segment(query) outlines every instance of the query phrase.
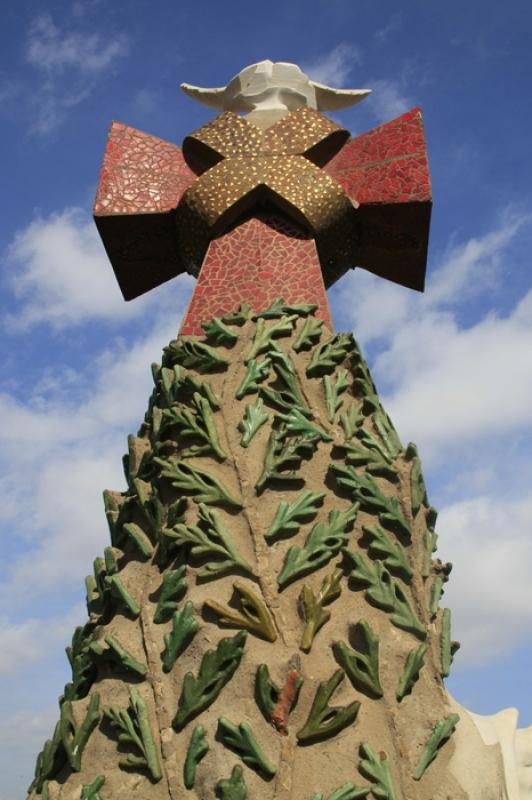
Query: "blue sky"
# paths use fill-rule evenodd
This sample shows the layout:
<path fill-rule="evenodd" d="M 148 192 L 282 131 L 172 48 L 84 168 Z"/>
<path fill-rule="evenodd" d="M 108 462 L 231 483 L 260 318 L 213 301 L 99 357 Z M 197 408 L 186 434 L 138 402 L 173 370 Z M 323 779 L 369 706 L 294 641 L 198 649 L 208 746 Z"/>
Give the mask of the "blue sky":
<path fill-rule="evenodd" d="M 456 563 L 444 600 L 453 610 L 455 636 L 463 641 L 449 687 L 470 709 L 487 714 L 510 704 L 520 708 L 522 725 L 532 724 L 532 697 L 527 681 L 532 669 L 532 284 L 529 263 L 532 240 L 531 158 L 532 9 L 526 0 L 432 3 L 355 0 L 195 3 L 82 0 L 52 3 L 23 1 L 3 8 L 0 57 L 0 100 L 3 198 L 0 231 L 1 358 L 0 389 L 0 532 L 3 557 L 0 566 L 0 800 L 19 799 L 30 780 L 36 754 L 57 720 L 57 698 L 69 675 L 63 650 L 75 625 L 84 622 L 83 578 L 108 540 L 100 490 L 123 487 L 120 464 L 128 433 L 137 429 L 150 391 L 149 365 L 176 330 L 193 281 L 182 277 L 131 303 L 123 302 L 89 216 L 109 122 L 116 119 L 177 142 L 211 115 L 177 90 L 181 80 L 206 86 L 223 84 L 246 64 L 265 58 L 297 62 L 318 80 L 340 86 L 373 88 L 373 96 L 338 117 L 355 134 L 420 104 L 425 115 L 434 197 L 427 292 L 420 296 L 358 270 L 345 277 L 329 294 L 337 329 L 352 330 L 366 350 L 380 390 L 404 442 L 418 442 L 432 503 L 439 508 L 440 556 Z"/>

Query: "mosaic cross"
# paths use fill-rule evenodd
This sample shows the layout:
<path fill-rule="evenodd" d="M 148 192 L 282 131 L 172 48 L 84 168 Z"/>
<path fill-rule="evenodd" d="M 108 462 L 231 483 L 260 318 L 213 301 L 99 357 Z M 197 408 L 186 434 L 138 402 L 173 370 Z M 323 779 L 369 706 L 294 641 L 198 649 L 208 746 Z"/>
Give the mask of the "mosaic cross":
<path fill-rule="evenodd" d="M 405 286 L 422 291 L 424 285 L 431 204 L 431 190 L 421 111 L 417 108 L 354 138 L 341 126 L 307 104 L 285 111 L 266 129 L 228 109 L 185 138 L 182 147 L 115 121 L 110 128 L 94 208 L 94 217 L 124 297 L 129 301 L 185 271 L 198 278 L 180 333 L 202 334 L 201 321 L 230 312 L 246 302 L 259 312 L 280 296 L 287 303 L 316 303 L 316 315 L 331 324 L 325 291 L 350 268 L 360 267 Z"/>

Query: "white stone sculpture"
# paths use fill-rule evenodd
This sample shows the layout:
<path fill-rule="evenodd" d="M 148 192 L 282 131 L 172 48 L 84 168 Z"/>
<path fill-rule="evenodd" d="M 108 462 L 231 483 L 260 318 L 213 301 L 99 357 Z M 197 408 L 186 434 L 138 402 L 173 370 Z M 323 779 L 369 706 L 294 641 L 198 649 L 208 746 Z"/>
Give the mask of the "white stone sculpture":
<path fill-rule="evenodd" d="M 450 767 L 451 771 L 463 788 L 473 797 L 479 796 L 479 789 L 483 800 L 532 800 L 532 727 L 517 729 L 518 711 L 514 708 L 508 708 L 491 715 L 479 715 L 469 711 L 449 696 L 452 711 L 460 715 L 460 720 L 457 726 L 455 738 L 456 749 Z"/>
<path fill-rule="evenodd" d="M 358 103 L 370 94 L 371 90 L 365 89 L 337 89 L 314 81 L 295 64 L 268 60 L 264 60 L 244 68 L 223 87 L 205 88 L 182 83 L 181 88 L 191 97 L 208 106 L 224 111 L 243 112 L 251 115 L 254 122 L 267 115 L 269 121 L 282 116 L 298 107 L 305 106 L 321 111 L 335 111 Z"/>

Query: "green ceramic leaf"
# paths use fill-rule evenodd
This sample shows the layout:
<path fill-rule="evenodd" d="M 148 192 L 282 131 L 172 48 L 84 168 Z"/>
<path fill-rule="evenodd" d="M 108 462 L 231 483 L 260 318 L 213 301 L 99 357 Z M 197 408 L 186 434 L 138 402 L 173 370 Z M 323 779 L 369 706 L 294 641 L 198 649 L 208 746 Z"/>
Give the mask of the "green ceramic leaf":
<path fill-rule="evenodd" d="M 371 413 L 380 408 L 380 401 L 367 364 L 362 355 L 360 349 L 355 342 L 352 351 L 352 361 L 355 373 L 354 387 L 363 400 L 364 409 L 366 413 Z"/>
<path fill-rule="evenodd" d="M 432 618 L 436 616 L 442 596 L 444 592 L 444 584 L 446 579 L 444 575 L 435 576 L 431 586 L 430 595 L 430 603 L 429 607 Z"/>
<path fill-rule="evenodd" d="M 191 601 L 188 601 L 181 611 L 175 611 L 172 617 L 172 628 L 170 633 L 165 634 L 163 638 L 165 646 L 162 654 L 163 670 L 166 674 L 170 672 L 177 659 L 189 645 L 199 629 L 199 625 L 193 614 L 193 606 Z"/>
<path fill-rule="evenodd" d="M 130 540 L 134 545 L 138 553 L 140 553 L 145 558 L 150 558 L 154 552 L 154 548 L 150 539 L 140 526 L 135 523 L 127 523 L 122 526 L 123 533 L 126 533 Z"/>
<path fill-rule="evenodd" d="M 223 638 L 218 644 L 216 650 L 209 650 L 204 653 L 197 676 L 190 671 L 184 677 L 178 710 L 172 724 L 175 729 L 179 731 L 190 721 L 214 702 L 223 688 L 232 677 L 239 665 L 242 657 L 247 633 L 239 631 L 234 637 Z"/>
<path fill-rule="evenodd" d="M 277 580 L 280 590 L 290 583 L 308 573 L 316 570 L 323 566 L 347 544 L 349 533 L 356 519 L 359 506 L 356 502 L 344 511 L 334 509 L 329 513 L 327 522 L 321 522 L 314 525 L 302 547 L 294 546 L 289 549 L 286 555 L 282 569 Z"/>
<path fill-rule="evenodd" d="M 165 535 L 173 542 L 180 546 L 189 545 L 191 557 L 202 560 L 207 562 L 197 570 L 197 575 L 201 577 L 214 577 L 233 569 L 240 568 L 249 573 L 253 572 L 252 568 L 240 554 L 230 534 L 219 513 L 209 509 L 205 504 L 199 503 L 198 510 L 199 524 L 195 526 L 190 526 L 180 523 L 165 531 Z"/>
<path fill-rule="evenodd" d="M 358 438 L 345 443 L 340 446 L 344 452 L 346 462 L 354 466 L 364 467 L 366 473 L 371 475 L 383 477 L 393 482 L 397 482 L 398 476 L 397 471 L 393 463 L 388 457 L 372 447 L 367 447 L 365 442 L 363 445 Z M 366 429 L 362 428 L 358 430 L 358 435 L 363 432 L 367 434 Z M 368 434 L 375 442 L 376 440 Z"/>
<path fill-rule="evenodd" d="M 354 783 L 349 782 L 340 787 L 329 796 L 326 800 L 358 800 L 367 796 L 370 790 L 368 787 L 357 787 Z M 312 800 L 324 800 L 324 794 L 315 794 Z"/>
<path fill-rule="evenodd" d="M 316 516 L 319 508 L 323 503 L 325 493 L 314 493 L 309 490 L 305 490 L 294 502 L 290 504 L 285 501 L 281 501 L 279 505 L 275 516 L 268 530 L 265 534 L 265 539 L 270 542 L 281 536 L 294 535 L 299 530 L 302 523 L 309 521 Z"/>
<path fill-rule="evenodd" d="M 343 361 L 348 352 L 353 348 L 354 343 L 352 335 L 348 333 L 339 333 L 333 335 L 324 342 L 314 347 L 311 359 L 306 371 L 307 377 L 315 377 L 333 371 L 338 364 Z"/>
<path fill-rule="evenodd" d="M 426 487 L 422 473 L 421 464 L 415 444 L 411 443 L 407 446 L 406 457 L 411 463 L 410 483 L 411 485 L 412 511 L 414 517 L 417 513 L 422 505 L 428 505 L 428 500 Z"/>
<path fill-rule="evenodd" d="M 300 645 L 300 649 L 304 652 L 310 652 L 314 638 L 321 627 L 330 619 L 331 613 L 323 607 L 335 599 L 341 594 L 341 587 L 340 582 L 343 575 L 341 569 L 335 569 L 332 573 L 324 578 L 317 596 L 307 584 L 303 586 L 299 599 L 299 609 L 304 622 L 304 626 Z"/>
<path fill-rule="evenodd" d="M 116 728 L 119 732 L 118 742 L 122 747 L 126 746 L 129 751 L 125 759 L 119 761 L 119 766 L 124 768 L 138 767 L 147 769 L 153 781 L 158 782 L 162 777 L 159 755 L 151 727 L 147 707 L 143 699 L 137 689 L 133 688 L 130 692 L 130 700 L 127 709 L 116 707 L 110 707 L 104 711 L 112 726 Z"/>
<path fill-rule="evenodd" d="M 328 417 L 329 422 L 333 423 L 337 412 L 343 406 L 343 400 L 341 396 L 349 387 L 350 383 L 349 374 L 346 369 L 340 369 L 336 374 L 336 381 L 329 375 L 324 376 L 323 381 L 325 398 Z"/>
<path fill-rule="evenodd" d="M 354 627 L 354 637 L 357 643 L 353 649 L 343 642 L 337 642 L 333 644 L 333 653 L 339 665 L 345 671 L 355 688 L 377 698 L 382 697 L 383 693 L 379 676 L 379 640 L 369 624 L 364 620 L 360 620 Z"/>
<path fill-rule="evenodd" d="M 154 461 L 162 467 L 161 476 L 170 480 L 173 486 L 188 495 L 192 495 L 196 503 L 227 505 L 238 509 L 242 507 L 241 502 L 232 496 L 223 484 L 209 472 L 198 467 L 192 466 L 189 462 L 183 461 L 176 462 L 156 457 Z"/>
<path fill-rule="evenodd" d="M 355 721 L 360 706 L 359 702 L 355 701 L 344 707 L 329 706 L 329 702 L 332 696 L 346 675 L 341 669 L 335 672 L 328 681 L 320 683 L 315 695 L 314 700 L 307 721 L 297 734 L 298 743 L 302 745 L 311 744 L 335 736 L 342 730 Z"/>
<path fill-rule="evenodd" d="M 242 447 L 248 447 L 252 438 L 262 425 L 266 423 L 269 419 L 268 415 L 264 410 L 264 406 L 262 398 L 257 398 L 254 404 L 247 404 L 245 408 L 245 412 L 243 420 L 239 423 L 238 428 L 242 434 L 240 443 Z"/>
<path fill-rule="evenodd" d="M 370 526 L 364 525 L 363 530 L 368 541 L 368 552 L 371 557 L 381 560 L 389 571 L 399 576 L 409 584 L 412 578 L 413 572 L 405 550 L 398 541 L 392 541 L 390 534 L 378 526 Z"/>
<path fill-rule="evenodd" d="M 268 396 L 270 400 L 277 400 L 277 405 L 284 406 L 289 398 L 292 403 L 288 409 L 282 408 L 281 410 L 291 411 L 293 407 L 297 408 L 304 414 L 310 416 L 310 412 L 308 408 L 298 380 L 296 371 L 292 361 L 286 352 L 275 345 L 271 345 L 268 354 L 274 370 L 279 381 L 283 388 L 282 393 L 270 393 Z M 261 388 L 263 394 L 267 391 Z"/>
<path fill-rule="evenodd" d="M 112 635 L 106 635 L 102 642 L 93 642 L 90 646 L 91 652 L 97 657 L 102 658 L 113 663 L 123 670 L 129 671 L 141 677 L 145 676 L 147 672 L 147 666 L 133 657 L 129 651 Z M 104 642 L 107 646 L 107 648 L 102 647 Z"/>
<path fill-rule="evenodd" d="M 76 700 L 81 699 L 87 695 L 97 676 L 97 669 L 90 647 L 97 634 L 97 630 L 92 623 L 87 623 L 83 626 L 77 627 L 74 632 L 71 645 L 65 649 L 72 671 L 72 682 L 65 686 L 64 695 L 64 700 Z"/>
<path fill-rule="evenodd" d="M 142 437 L 131 435 L 128 436 L 128 454 L 123 457 L 123 465 L 125 477 L 129 487 L 135 478 L 140 477 L 144 477 L 147 470 L 149 470 L 149 465 L 152 453 L 150 445 L 149 439 Z"/>
<path fill-rule="evenodd" d="M 267 357 L 260 362 L 254 358 L 250 359 L 247 365 L 246 373 L 235 393 L 236 399 L 242 399 L 245 395 L 258 392 L 259 388 L 258 384 L 265 380 L 268 376 L 271 364 L 271 360 Z"/>
<path fill-rule="evenodd" d="M 105 576 L 105 581 L 110 590 L 111 594 L 116 601 L 134 617 L 137 617 L 140 613 L 140 606 L 138 602 L 127 589 L 118 575 Z"/>
<path fill-rule="evenodd" d="M 437 512 L 431 506 L 427 511 L 426 515 L 427 523 L 427 530 L 425 531 L 424 538 L 425 547 L 423 564 L 421 573 L 422 577 L 426 578 L 431 574 L 432 564 L 432 554 L 436 551 L 438 536 L 434 529 L 437 518 Z"/>
<path fill-rule="evenodd" d="M 177 608 L 178 600 L 187 592 L 186 572 L 187 568 L 186 565 L 182 565 L 176 569 L 167 571 L 164 575 L 154 616 L 154 624 L 160 624 L 166 622 Z"/>
<path fill-rule="evenodd" d="M 441 630 L 440 637 L 441 669 L 441 677 L 449 677 L 454 656 L 460 647 L 460 643 L 456 641 L 451 641 L 451 613 L 450 609 L 445 608 L 442 612 Z"/>
<path fill-rule="evenodd" d="M 42 750 L 37 759 L 35 771 L 35 777 L 29 790 L 30 793 L 34 788 L 37 793 L 45 793 L 47 779 L 53 779 L 67 763 L 67 756 L 63 745 L 62 738 L 61 722 L 59 721 L 55 727 L 52 739 L 46 740 Z"/>
<path fill-rule="evenodd" d="M 210 749 L 207 743 L 204 725 L 198 724 L 194 729 L 190 739 L 183 770 L 185 788 L 190 789 L 194 788 L 196 775 L 197 766 Z"/>
<path fill-rule="evenodd" d="M 300 352 L 309 349 L 318 342 L 321 336 L 324 320 L 309 316 L 306 319 L 293 345 L 293 351 Z"/>
<path fill-rule="evenodd" d="M 379 561 L 372 563 L 359 552 L 345 551 L 346 560 L 353 566 L 350 578 L 357 584 L 365 588 L 365 597 L 379 608 L 391 614 L 391 621 L 395 626 L 412 633 L 421 639 L 426 639 L 426 630 L 414 611 L 402 588 Z"/>
<path fill-rule="evenodd" d="M 373 422 L 380 436 L 382 441 L 391 457 L 394 458 L 399 454 L 402 449 L 402 445 L 389 416 L 379 404 L 372 416 Z"/>
<path fill-rule="evenodd" d="M 364 417 L 362 413 L 362 404 L 356 404 L 352 403 L 348 406 L 347 410 L 340 415 L 340 422 L 344 431 L 345 440 L 348 441 L 353 438 L 358 429 L 361 427 L 364 421 Z"/>
<path fill-rule="evenodd" d="M 300 480 L 296 470 L 300 465 L 302 460 L 310 458 L 313 454 L 317 445 L 317 438 L 304 436 L 288 438 L 285 439 L 283 430 L 272 429 L 267 445 L 262 472 L 255 486 L 257 493 L 262 492 L 269 480 L 287 481 Z"/>
<path fill-rule="evenodd" d="M 427 643 L 422 643 L 418 648 L 413 650 L 408 654 L 405 665 L 398 682 L 396 693 L 396 697 L 399 702 L 408 694 L 410 693 L 419 676 L 420 671 L 424 663 L 424 660 L 428 647 Z"/>
<path fill-rule="evenodd" d="M 201 326 L 205 333 L 208 340 L 215 345 L 232 345 L 237 341 L 238 337 L 227 325 L 221 318 L 213 317 L 209 321 L 203 322 Z"/>
<path fill-rule="evenodd" d="M 233 325 L 242 326 L 248 319 L 251 308 L 248 304 L 240 304 L 239 309 L 236 311 L 228 313 L 222 316 L 222 320 L 225 324 L 229 325 Z"/>
<path fill-rule="evenodd" d="M 160 378 L 157 383 L 160 390 L 159 404 L 167 408 L 171 407 L 176 403 L 189 403 L 194 394 L 198 393 L 206 398 L 214 411 L 220 408 L 220 403 L 209 381 L 207 380 L 201 381 L 198 377 L 191 373 L 185 373 L 181 366 L 176 365 L 171 368 L 162 368 L 160 372 Z"/>
<path fill-rule="evenodd" d="M 150 542 L 155 541 L 159 541 L 161 531 L 164 524 L 166 513 L 165 504 L 160 500 L 158 489 L 155 485 L 136 478 L 133 483 L 133 488 L 136 494 L 137 506 L 141 511 L 146 525 L 142 526 L 150 532 Z"/>
<path fill-rule="evenodd" d="M 80 772 L 83 751 L 93 730 L 98 724 L 101 718 L 99 693 L 92 693 L 85 715 L 81 723 L 76 722 L 73 714 L 71 701 L 64 701 L 61 706 L 60 713 L 60 728 L 62 744 L 71 769 L 76 772 Z"/>
<path fill-rule="evenodd" d="M 277 298 L 272 301 L 268 307 L 260 312 L 253 314 L 253 319 L 256 320 L 260 318 L 268 319 L 273 318 L 278 318 L 284 316 L 286 312 L 284 302 L 284 298 Z"/>
<path fill-rule="evenodd" d="M 269 405 L 284 413 L 289 413 L 294 407 L 298 408 L 300 412 L 310 417 L 311 413 L 309 409 L 305 405 L 301 405 L 292 392 L 283 384 L 282 388 L 278 389 L 271 386 L 261 386 L 259 390 L 260 394 Z"/>
<path fill-rule="evenodd" d="M 230 779 L 219 781 L 216 786 L 216 795 L 219 800 L 246 800 L 247 796 L 247 791 L 242 769 L 239 765 L 236 765 L 232 771 Z"/>
<path fill-rule="evenodd" d="M 257 740 L 249 724 L 244 722 L 237 725 L 233 723 L 228 719 L 220 716 L 218 728 L 219 735 L 223 744 L 238 754 L 246 765 L 255 771 L 262 777 L 266 779 L 270 779 L 275 775 L 277 770 L 274 764 L 267 758 Z"/>
<path fill-rule="evenodd" d="M 374 783 L 371 790 L 376 800 L 396 800 L 396 796 L 389 767 L 388 759 L 385 753 L 381 752 L 377 754 L 367 743 L 360 746 L 360 753 L 359 772 Z"/>
<path fill-rule="evenodd" d="M 117 524 L 122 508 L 128 501 L 125 495 L 108 490 L 103 490 L 103 497 L 105 513 L 110 533 L 112 545 L 118 545 Z"/>
<path fill-rule="evenodd" d="M 282 420 L 284 424 L 284 433 L 282 437 L 302 435 L 310 438 L 314 438 L 318 441 L 323 441 L 327 442 L 332 441 L 332 437 L 324 431 L 320 427 L 313 423 L 296 407 L 286 414 L 279 414 L 278 419 Z"/>
<path fill-rule="evenodd" d="M 415 780 L 420 780 L 427 768 L 436 757 L 441 746 L 453 733 L 460 718 L 458 714 L 451 714 L 436 723 L 431 735 L 424 746 L 422 753 L 412 775 Z"/>
<path fill-rule="evenodd" d="M 247 630 L 251 633 L 270 642 L 276 641 L 277 635 L 274 621 L 271 614 L 263 600 L 244 583 L 236 580 L 233 585 L 237 598 L 238 604 L 241 610 L 238 611 L 212 600 L 207 600 L 204 604 L 216 614 L 221 625 Z"/>
<path fill-rule="evenodd" d="M 221 462 L 226 459 L 227 455 L 221 446 L 210 402 L 207 398 L 197 392 L 193 394 L 192 402 L 195 410 L 195 414 L 189 408 L 174 406 L 163 411 L 163 417 L 169 426 L 176 428 L 182 437 L 186 439 L 191 437 L 200 443 L 194 444 L 181 451 L 181 456 L 185 457 L 201 455 L 205 453 L 213 453 Z"/>
<path fill-rule="evenodd" d="M 332 463 L 331 467 L 340 486 L 349 490 L 354 501 L 360 502 L 361 510 L 378 515 L 381 525 L 392 530 L 397 530 L 409 540 L 411 536 L 410 529 L 400 509 L 398 501 L 395 497 L 384 495 L 372 477 L 366 474 L 359 474 L 351 467 Z"/>
<path fill-rule="evenodd" d="M 164 350 L 164 355 L 163 360 L 164 366 L 172 367 L 176 364 L 189 368 L 195 369 L 199 372 L 208 372 L 227 368 L 228 360 L 215 349 L 196 339 L 182 336 L 171 342 Z"/>
<path fill-rule="evenodd" d="M 254 314 L 254 319 L 267 318 L 276 318 L 288 314 L 293 314 L 305 317 L 317 310 L 318 306 L 315 304 L 288 304 L 284 302 L 283 298 L 278 298 L 271 303 L 268 308 L 258 313 Z"/>
<path fill-rule="evenodd" d="M 105 777 L 99 774 L 90 784 L 84 785 L 81 790 L 80 800 L 102 800 L 102 799 L 99 793 L 105 782 Z"/>
<path fill-rule="evenodd" d="M 289 316 L 284 316 L 278 321 L 268 325 L 264 317 L 260 317 L 257 321 L 256 331 L 253 343 L 244 360 L 247 365 L 252 359 L 265 352 L 270 348 L 275 339 L 283 336 L 287 336 L 292 333 L 297 316 L 291 315 Z"/>
<path fill-rule="evenodd" d="M 255 692 L 257 703 L 266 720 L 271 723 L 272 715 L 278 701 L 281 689 L 272 681 L 267 664 L 261 664 L 257 669 L 255 683 Z"/>

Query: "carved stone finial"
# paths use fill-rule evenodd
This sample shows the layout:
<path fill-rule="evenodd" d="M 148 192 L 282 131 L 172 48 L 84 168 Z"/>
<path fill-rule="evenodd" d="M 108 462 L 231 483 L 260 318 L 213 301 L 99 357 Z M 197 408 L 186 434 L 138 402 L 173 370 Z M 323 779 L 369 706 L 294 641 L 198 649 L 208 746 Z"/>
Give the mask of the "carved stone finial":
<path fill-rule="evenodd" d="M 312 80 L 296 64 L 264 60 L 244 68 L 225 86 L 213 88 L 205 88 L 182 83 L 181 88 L 190 96 L 208 106 L 221 110 L 237 112 L 277 111 L 286 112 L 302 106 L 306 106 L 321 111 L 333 111 L 350 106 L 364 99 L 372 91 L 367 89 L 342 89 L 332 88 Z"/>

